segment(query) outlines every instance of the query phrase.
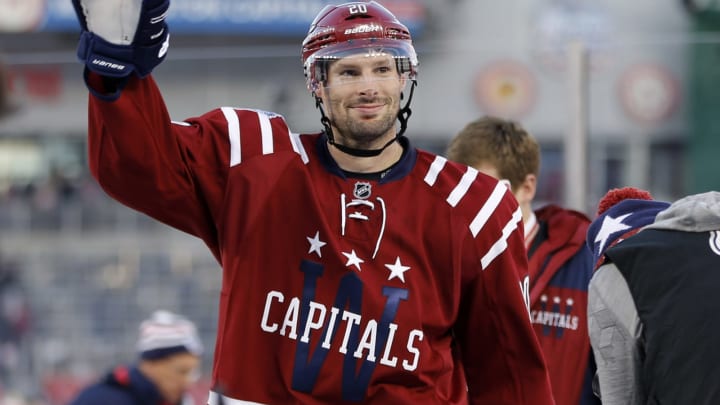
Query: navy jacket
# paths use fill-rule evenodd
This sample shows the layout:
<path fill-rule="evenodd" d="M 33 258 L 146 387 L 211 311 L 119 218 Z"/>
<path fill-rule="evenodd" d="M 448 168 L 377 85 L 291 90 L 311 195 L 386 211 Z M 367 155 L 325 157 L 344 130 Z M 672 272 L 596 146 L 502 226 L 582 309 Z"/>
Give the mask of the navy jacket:
<path fill-rule="evenodd" d="M 155 385 L 149 380 L 135 367 L 118 366 L 100 381 L 84 389 L 70 405 L 169 405 L 161 396 Z"/>

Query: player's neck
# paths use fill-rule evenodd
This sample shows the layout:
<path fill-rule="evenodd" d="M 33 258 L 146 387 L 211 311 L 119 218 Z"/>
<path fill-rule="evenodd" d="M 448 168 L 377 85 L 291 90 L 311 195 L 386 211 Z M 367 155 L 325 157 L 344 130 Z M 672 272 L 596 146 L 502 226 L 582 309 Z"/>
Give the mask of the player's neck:
<path fill-rule="evenodd" d="M 341 169 L 348 172 L 359 173 L 371 173 L 380 172 L 392 166 L 401 159 L 403 152 L 403 146 L 397 141 L 391 144 L 377 156 L 365 157 L 352 156 L 339 150 L 331 145 L 329 145 L 329 151 L 331 155 Z"/>
<path fill-rule="evenodd" d="M 530 209 L 526 217 L 525 209 L 521 208 L 523 212 L 523 223 L 524 227 L 525 243 L 527 249 L 534 239 L 537 233 L 539 228 L 539 224 L 537 220 L 536 216 L 532 210 Z"/>
<path fill-rule="evenodd" d="M 533 211 L 531 202 L 520 202 L 520 206 L 524 223 L 527 223 L 534 220 L 535 216 L 534 211 Z"/>

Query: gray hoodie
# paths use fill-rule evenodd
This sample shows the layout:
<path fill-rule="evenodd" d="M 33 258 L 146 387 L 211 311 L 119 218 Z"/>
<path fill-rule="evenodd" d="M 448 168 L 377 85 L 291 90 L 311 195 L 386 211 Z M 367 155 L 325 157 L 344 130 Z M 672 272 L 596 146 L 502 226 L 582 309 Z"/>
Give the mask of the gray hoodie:
<path fill-rule="evenodd" d="M 667 209 L 659 213 L 656 217 L 655 222 L 645 228 L 676 230 L 690 232 L 706 232 L 720 229 L 720 192 L 714 191 L 692 195 L 683 198 L 675 202 Z"/>

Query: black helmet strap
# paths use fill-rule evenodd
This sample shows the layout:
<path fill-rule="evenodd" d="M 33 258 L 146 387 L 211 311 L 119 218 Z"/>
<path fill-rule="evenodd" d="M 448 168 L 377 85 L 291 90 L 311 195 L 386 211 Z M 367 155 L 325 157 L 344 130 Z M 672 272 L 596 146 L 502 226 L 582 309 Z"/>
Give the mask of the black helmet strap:
<path fill-rule="evenodd" d="M 321 114 L 321 124 L 322 124 L 329 143 L 336 148 L 341 151 L 352 156 L 359 157 L 372 157 L 377 156 L 403 135 L 407 128 L 407 122 L 412 113 L 410 106 L 417 82 L 412 78 L 410 91 L 407 102 L 398 112 L 398 119 L 400 123 L 400 129 L 395 136 L 379 149 L 359 149 L 336 143 L 334 137 L 329 118 L 326 116 L 321 98 L 314 94 L 317 109 L 318 108 Z M 404 97 L 401 92 L 401 99 Z"/>

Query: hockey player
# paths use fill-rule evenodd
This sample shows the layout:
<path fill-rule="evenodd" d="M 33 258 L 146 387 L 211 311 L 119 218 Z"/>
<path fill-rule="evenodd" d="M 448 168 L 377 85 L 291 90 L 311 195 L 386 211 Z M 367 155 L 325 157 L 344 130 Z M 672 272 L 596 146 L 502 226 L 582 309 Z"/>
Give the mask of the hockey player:
<path fill-rule="evenodd" d="M 720 354 L 716 346 L 720 338 L 720 324 L 716 315 L 720 310 L 720 297 L 717 293 L 720 272 L 720 192 L 708 192 L 687 196 L 671 204 L 653 200 L 649 193 L 631 188 L 610 191 L 601 202 L 597 217 L 589 229 L 586 243 L 593 248 L 600 265 L 590 283 L 588 315 L 590 337 L 597 361 L 599 393 L 604 405 L 639 404 L 690 404 L 707 405 L 720 403 L 719 370 Z"/>
<path fill-rule="evenodd" d="M 320 111 L 323 132 L 298 136 L 279 114 L 250 109 L 225 107 L 173 124 L 151 72 L 167 53 L 168 33 L 163 18 L 169 6 L 167 1 L 74 0 L 83 29 L 78 52 L 91 94 L 89 102 L 89 157 L 91 172 L 106 191 L 118 200 L 165 223 L 202 238 L 224 268 L 210 404 L 298 404 L 376 403 L 381 404 L 552 404 L 546 368 L 530 323 L 522 288 L 526 267 L 518 205 L 502 183 L 414 147 L 404 135 L 419 62 L 408 29 L 377 2 L 354 2 L 324 8 L 313 21 L 302 47 L 302 61 L 309 89 Z M 406 104 L 401 105 L 404 89 L 409 87 Z"/>
<path fill-rule="evenodd" d="M 595 372 L 587 329 L 587 290 L 592 271 L 592 253 L 585 245 L 585 237 L 590 221 L 584 214 L 552 204 L 533 209 L 532 205 L 535 197 L 540 166 L 540 148 L 535 138 L 516 122 L 495 117 L 483 117 L 467 124 L 449 143 L 447 154 L 448 158 L 471 166 L 494 177 L 507 180 L 523 212 L 525 244 L 529 260 L 531 318 L 546 360 L 555 400 L 558 405 L 584 405 L 599 404 L 599 399 L 592 393 L 592 378 Z"/>

